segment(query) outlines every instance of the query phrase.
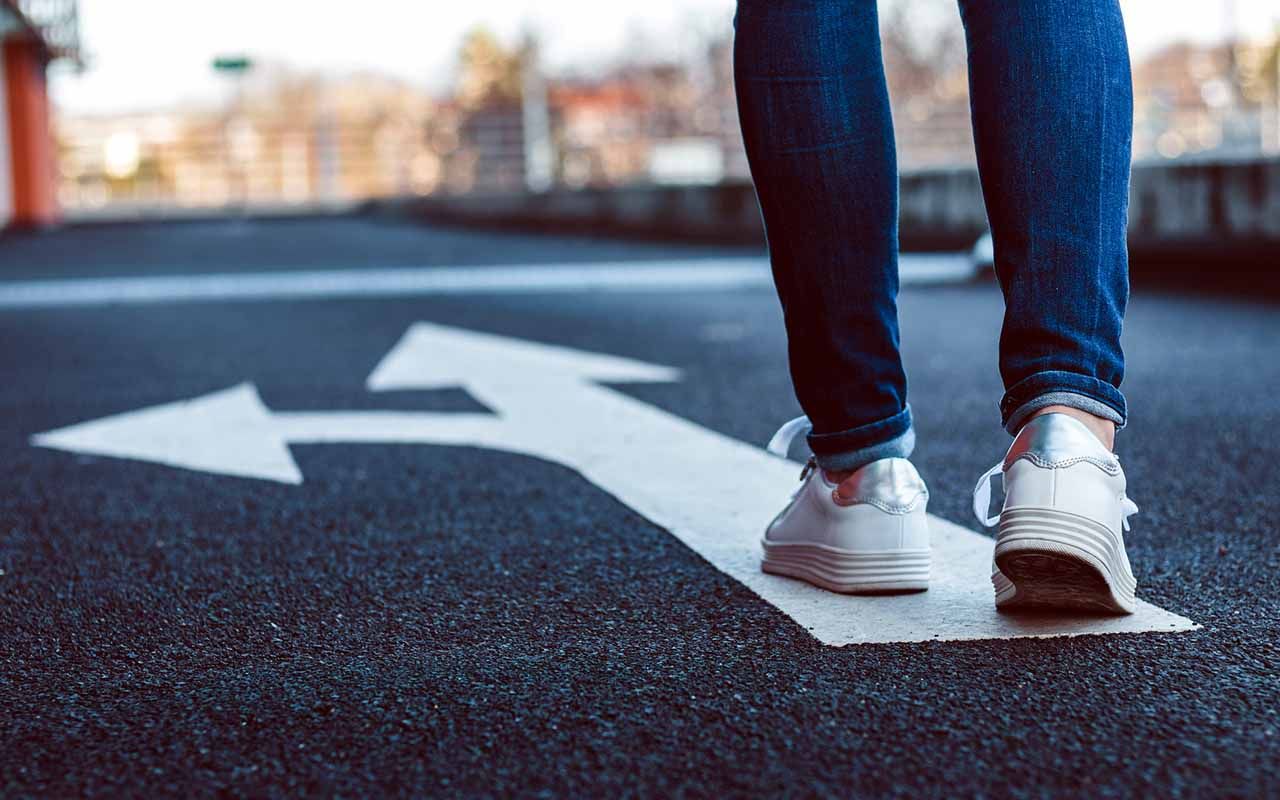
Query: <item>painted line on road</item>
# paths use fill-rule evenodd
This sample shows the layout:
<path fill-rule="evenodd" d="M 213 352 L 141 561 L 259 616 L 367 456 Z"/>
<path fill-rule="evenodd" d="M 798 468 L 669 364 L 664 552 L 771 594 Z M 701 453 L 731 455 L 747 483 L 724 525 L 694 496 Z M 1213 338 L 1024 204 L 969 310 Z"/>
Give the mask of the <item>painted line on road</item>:
<path fill-rule="evenodd" d="M 124 413 L 33 436 L 34 445 L 72 452 L 141 460 L 192 470 L 296 484 L 305 482 L 289 444 L 408 443 L 479 447 L 531 456 L 566 465 L 681 541 L 717 569 L 735 579 L 828 645 L 1183 631 L 1198 627 L 1190 620 L 1141 601 L 1131 617 L 1019 616 L 996 613 L 990 577 L 994 540 L 931 515 L 934 555 L 931 588 L 923 594 L 887 597 L 839 595 L 760 570 L 762 531 L 796 486 L 800 466 L 600 384 L 662 382 L 679 379 L 679 370 L 618 357 L 427 323 L 413 325 L 366 379 L 371 392 L 462 387 L 493 414 L 382 411 L 279 412 L 265 407 L 252 384 L 243 384 L 202 397 Z"/>
<path fill-rule="evenodd" d="M 0 282 L 0 309 L 17 309 L 224 301 L 264 301 L 387 297 L 442 294 L 576 292 L 590 291 L 645 292 L 773 288 L 769 264 L 766 257 L 736 257 L 730 258 L 618 261 L 547 265 L 455 266 L 313 271 L 282 271 Z M 899 267 L 903 285 L 941 284 L 966 280 L 974 275 L 973 265 L 965 254 L 903 254 Z"/>

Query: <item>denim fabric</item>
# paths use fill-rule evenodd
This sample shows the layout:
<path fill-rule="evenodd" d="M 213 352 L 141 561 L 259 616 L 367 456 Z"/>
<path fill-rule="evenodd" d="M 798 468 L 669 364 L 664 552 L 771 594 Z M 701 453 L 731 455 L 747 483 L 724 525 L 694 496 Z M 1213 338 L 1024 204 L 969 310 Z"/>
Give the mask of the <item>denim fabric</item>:
<path fill-rule="evenodd" d="M 891 457 L 908 458 L 914 449 L 916 439 L 909 404 L 901 414 L 857 428 L 830 434 L 811 433 L 808 437 L 809 446 L 815 457 L 823 468 L 830 471 L 854 470 L 879 459 Z"/>
<path fill-rule="evenodd" d="M 824 467 L 834 469 L 885 448 L 909 451 L 911 425 L 897 324 L 897 176 L 892 124 L 881 57 L 875 0 L 739 0 L 735 22 L 735 80 L 743 135 L 769 241 L 773 272 L 785 317 L 792 377 L 801 406 L 814 424 L 809 444 Z M 1129 288 L 1125 239 L 1132 119 L 1132 93 L 1124 28 L 1117 0 L 960 0 L 968 50 L 973 126 L 982 184 L 994 240 L 996 273 L 1007 304 L 1000 344 L 1000 369 L 1006 392 L 1000 406 L 1002 422 L 1010 428 L 1051 394 L 1123 424 L 1127 411 L 1119 388 L 1124 369 L 1119 337 Z"/>

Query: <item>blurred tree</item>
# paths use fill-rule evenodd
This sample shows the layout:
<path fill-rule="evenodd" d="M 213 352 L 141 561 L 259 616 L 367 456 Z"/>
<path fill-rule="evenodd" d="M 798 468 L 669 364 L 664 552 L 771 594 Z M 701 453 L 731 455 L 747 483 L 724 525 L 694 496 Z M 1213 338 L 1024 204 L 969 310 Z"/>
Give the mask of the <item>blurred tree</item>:
<path fill-rule="evenodd" d="M 969 121 L 967 77 L 963 31 L 954 0 L 895 0 L 883 4 L 881 34 L 886 73 L 895 123 L 895 134 L 899 163 L 909 169 L 946 164 L 973 163 L 973 141 Z"/>
<path fill-rule="evenodd" d="M 1239 74 L 1240 88 L 1245 99 L 1258 105 L 1269 100 L 1280 103 L 1280 29 L 1268 41 L 1258 42 L 1236 42 L 1236 63 Z"/>
<path fill-rule="evenodd" d="M 913 101 L 952 100 L 966 96 L 965 73 L 965 55 L 963 30 L 956 15 L 954 0 L 898 0 L 887 7 L 881 23 L 882 45 L 890 92 L 894 102 L 909 105 Z"/>
<path fill-rule="evenodd" d="M 521 97 L 522 71 L 522 55 L 519 50 L 504 47 L 493 33 L 483 28 L 476 28 L 467 34 L 460 49 L 457 98 L 465 106 L 471 108 L 494 104 L 517 103 Z"/>

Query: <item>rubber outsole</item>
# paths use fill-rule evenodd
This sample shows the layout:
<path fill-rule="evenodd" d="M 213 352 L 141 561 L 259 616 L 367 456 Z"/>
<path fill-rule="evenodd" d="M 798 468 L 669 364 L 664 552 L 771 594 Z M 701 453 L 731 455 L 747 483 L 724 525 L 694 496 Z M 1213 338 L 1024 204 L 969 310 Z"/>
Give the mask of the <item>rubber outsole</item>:
<path fill-rule="evenodd" d="M 766 538 L 763 542 L 764 554 L 762 569 L 767 573 L 800 579 L 833 592 L 849 594 L 863 594 L 926 591 L 928 587 L 931 567 L 931 550 L 898 550 L 874 552 L 854 552 L 819 544 L 791 543 L 771 543 Z"/>
<path fill-rule="evenodd" d="M 1128 569 L 1120 536 L 1095 521 L 1076 515 L 1051 509 L 1020 508 L 1007 510 L 1002 514 L 995 552 L 996 572 L 991 576 L 999 610 L 1070 610 L 1088 613 L 1121 615 L 1134 613 L 1136 580 Z"/>

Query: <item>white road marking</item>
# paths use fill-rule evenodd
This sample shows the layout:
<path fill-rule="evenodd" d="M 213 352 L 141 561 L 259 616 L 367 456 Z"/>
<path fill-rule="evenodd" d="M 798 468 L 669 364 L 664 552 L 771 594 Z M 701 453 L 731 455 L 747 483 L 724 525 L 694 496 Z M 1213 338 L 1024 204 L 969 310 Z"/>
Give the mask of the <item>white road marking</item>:
<path fill-rule="evenodd" d="M 624 292 L 714 290 L 773 287 L 767 258 L 761 257 L 721 258 L 590 263 L 561 265 L 460 266 L 320 271 L 294 271 L 0 282 L 0 309 L 71 307 L 182 302 L 298 300 L 475 293 L 523 293 L 601 291 Z M 946 283 L 967 279 L 975 273 L 968 256 L 962 254 L 903 254 L 901 261 L 901 280 L 904 285 Z"/>
<path fill-rule="evenodd" d="M 249 383 L 193 400 L 131 412 L 37 435 L 33 444 L 70 451 L 144 460 L 195 470 L 294 483 L 304 480 L 286 445 L 304 442 L 405 442 L 475 446 L 530 455 L 567 465 L 682 541 L 716 568 L 735 578 L 827 644 L 979 639 L 1194 629 L 1192 621 L 1140 601 L 1137 614 L 1120 618 L 1014 617 L 995 613 L 989 579 L 993 540 L 931 516 L 935 555 L 932 588 L 925 594 L 885 597 L 842 596 L 760 571 L 760 535 L 795 485 L 799 466 L 600 385 L 596 382 L 658 382 L 678 379 L 679 371 L 636 361 L 425 323 L 415 324 L 368 377 L 372 392 L 462 386 L 495 414 L 457 414 L 394 412 L 271 412 Z"/>
<path fill-rule="evenodd" d="M 704 324 L 699 331 L 699 337 L 702 341 L 719 344 L 728 344 L 740 341 L 748 335 L 748 327 L 745 323 L 738 321 L 724 321 Z"/>

